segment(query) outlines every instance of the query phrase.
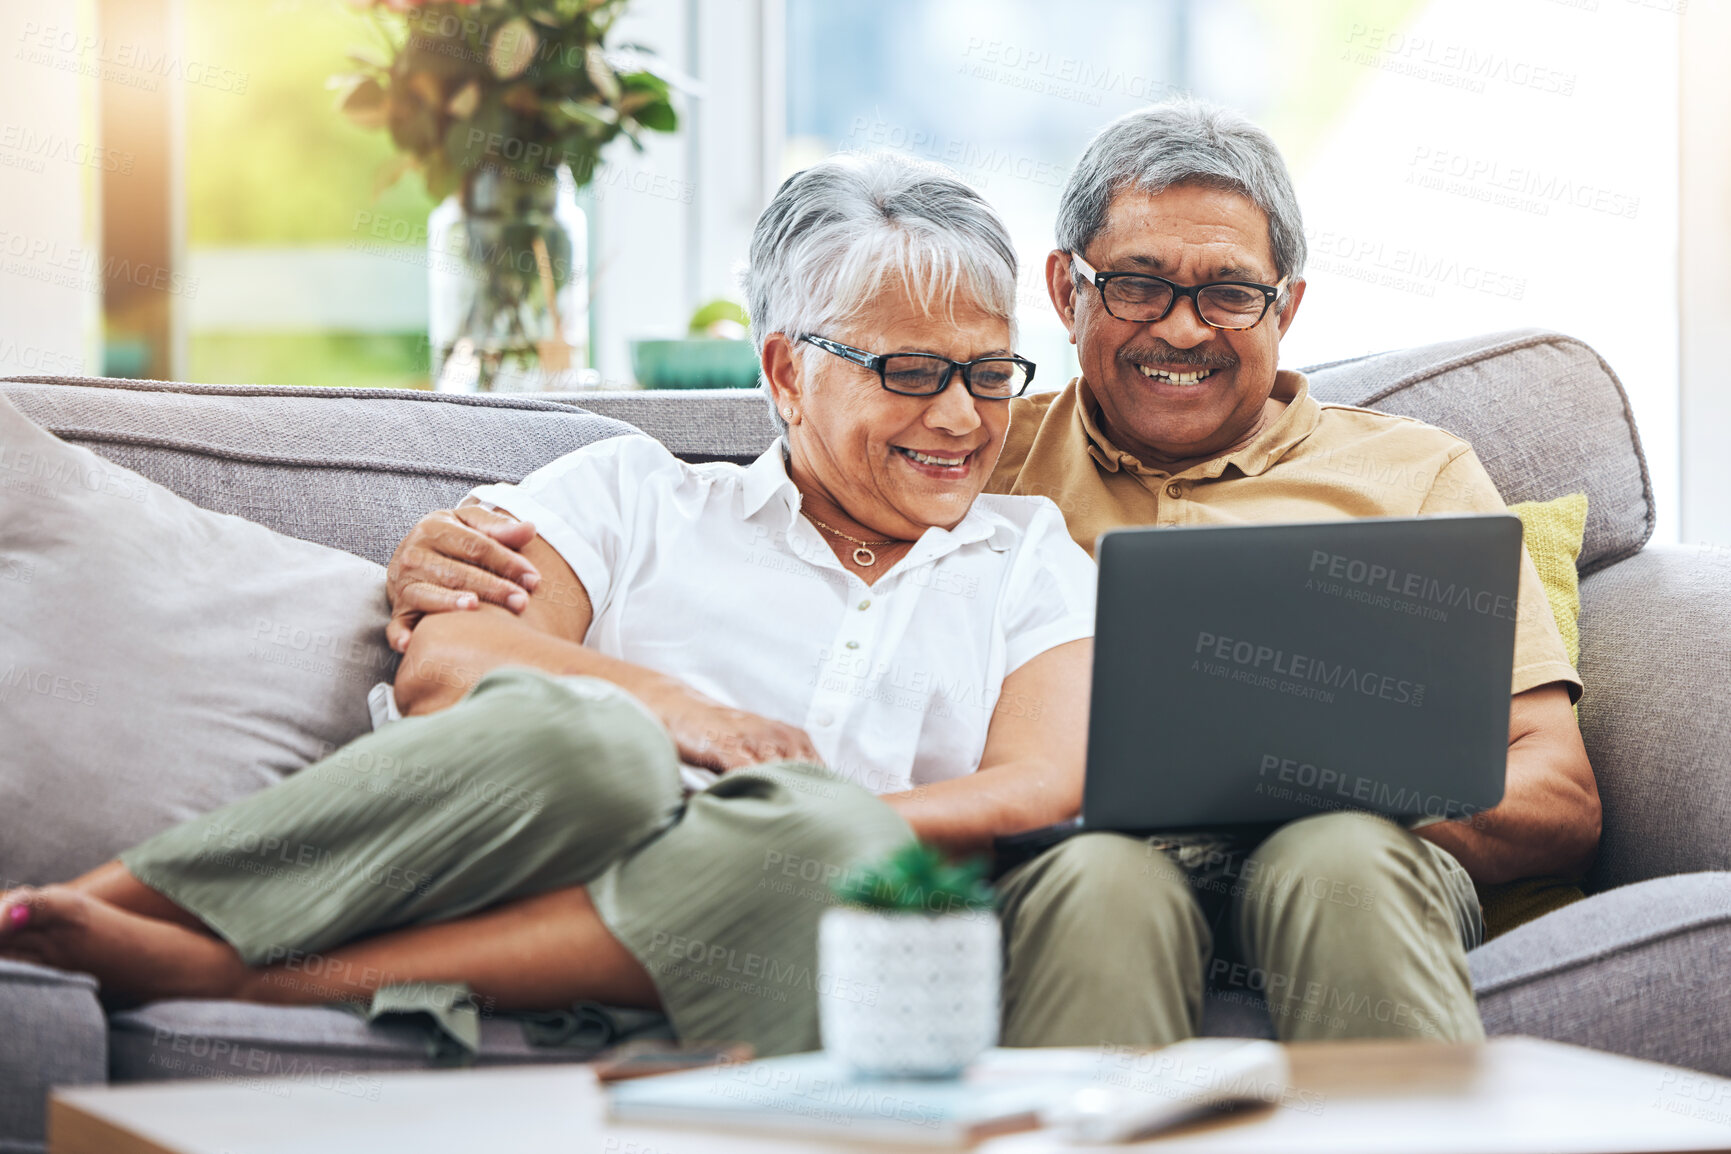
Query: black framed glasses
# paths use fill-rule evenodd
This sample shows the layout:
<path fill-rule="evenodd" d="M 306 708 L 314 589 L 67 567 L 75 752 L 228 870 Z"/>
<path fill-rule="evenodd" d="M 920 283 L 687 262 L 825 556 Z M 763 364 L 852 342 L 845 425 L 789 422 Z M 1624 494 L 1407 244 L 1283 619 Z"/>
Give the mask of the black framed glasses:
<path fill-rule="evenodd" d="M 1200 319 L 1213 328 L 1236 332 L 1259 325 L 1290 279 L 1284 276 L 1275 286 L 1247 281 L 1223 281 L 1185 287 L 1162 277 L 1138 273 L 1098 271 L 1077 253 L 1071 253 L 1072 260 L 1099 292 L 1106 311 L 1115 318 L 1135 323 L 1151 323 L 1165 319 L 1180 297 L 1189 297 Z"/>
<path fill-rule="evenodd" d="M 908 396 L 932 396 L 942 393 L 959 370 L 965 388 L 975 398 L 989 400 L 1008 400 L 1022 395 L 1034 379 L 1036 364 L 1021 357 L 985 357 L 966 362 L 955 361 L 932 354 L 875 354 L 816 335 L 804 334 L 799 339 L 878 374 L 883 388 L 891 392 Z"/>

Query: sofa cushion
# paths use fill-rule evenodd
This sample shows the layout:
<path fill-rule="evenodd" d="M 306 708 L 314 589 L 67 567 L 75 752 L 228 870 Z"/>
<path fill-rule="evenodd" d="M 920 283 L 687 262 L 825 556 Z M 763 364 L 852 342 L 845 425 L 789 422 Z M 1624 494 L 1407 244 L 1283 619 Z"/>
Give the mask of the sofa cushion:
<path fill-rule="evenodd" d="M 644 390 L 550 394 L 553 398 L 582 406 L 585 410 L 630 424 L 661 441 L 674 455 L 693 463 L 718 460 L 747 465 L 757 458 L 780 434 L 769 413 L 766 396 L 759 388 L 696 390 Z"/>
<path fill-rule="evenodd" d="M 69 442 L 85 445 L 203 507 L 248 518 L 282 533 L 348 551 L 384 565 L 401 537 L 426 511 L 452 505 L 477 484 L 516 480 L 575 448 L 633 429 L 565 404 L 529 398 L 460 396 L 401 390 L 199 385 L 92 378 L 19 377 L 0 381 L 0 391 L 36 422 Z"/>
<path fill-rule="evenodd" d="M 1597 779 L 1603 810 L 1603 831 L 1588 888 L 1608 888 L 1659 876 L 1705 870 L 1731 870 L 1731 676 L 1731 549 L 1706 547 L 1654 547 L 1582 581 L 1580 673 L 1587 688 L 1578 709 L 1583 737 Z"/>
<path fill-rule="evenodd" d="M 1558 334 L 1530 329 L 1464 339 L 1305 368 L 1318 399 L 1373 408 L 1426 421 L 1470 441 L 1506 502 L 1545 500 L 1563 493 L 1586 492 L 1590 505 L 1579 571 L 1590 574 L 1640 550 L 1653 531 L 1655 511 L 1648 473 L 1626 394 L 1613 371 L 1587 344 Z"/>
<path fill-rule="evenodd" d="M 368 730 L 367 689 L 393 671 L 395 657 L 384 643 L 383 569 L 350 554 L 289 538 L 241 518 L 209 512 L 81 447 L 59 442 L 0 397 L 0 674 L 0 883 L 65 881 L 163 828 L 261 789 Z"/>
<path fill-rule="evenodd" d="M 44 1149 L 47 1092 L 54 1086 L 100 1083 L 107 1078 L 106 1028 L 92 978 L 0 958 L 0 1154 L 37 1154 Z"/>
<path fill-rule="evenodd" d="M 378 1081 L 364 1077 L 366 1072 L 435 1066 L 436 1033 L 427 1021 L 412 1017 L 371 1022 L 339 1008 L 270 1006 L 234 1002 L 188 1000 L 163 1002 L 114 1015 L 110 1023 L 111 1076 L 117 1083 L 195 1078 L 288 1078 L 359 1097 L 377 1094 Z M 483 1016 L 480 1023 L 480 1049 L 475 1065 L 496 1065 L 581 1061 L 622 1042 L 672 1038 L 665 1017 L 651 1012 L 587 1007 L 573 1018 L 571 1036 L 561 1045 L 534 1045 L 528 1040 L 523 1020 L 510 1016 Z"/>
<path fill-rule="evenodd" d="M 1468 960 L 1487 1034 L 1525 1034 L 1731 1076 L 1731 967 L 1731 873 L 1700 873 L 1657 879 L 1613 890 L 1531 922 L 1470 953 Z"/>

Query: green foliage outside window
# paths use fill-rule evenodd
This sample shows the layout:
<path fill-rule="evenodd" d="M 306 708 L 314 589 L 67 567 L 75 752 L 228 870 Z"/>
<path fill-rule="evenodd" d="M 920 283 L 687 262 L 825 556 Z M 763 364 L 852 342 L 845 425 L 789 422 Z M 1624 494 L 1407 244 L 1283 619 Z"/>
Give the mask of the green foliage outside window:
<path fill-rule="evenodd" d="M 186 0 L 186 57 L 216 63 L 249 75 L 244 93 L 188 85 L 186 194 L 189 244 L 192 248 L 343 243 L 355 238 L 357 212 L 395 219 L 423 220 L 435 204 L 418 181 L 400 181 L 375 199 L 375 174 L 395 153 L 388 136 L 356 126 L 340 113 L 328 77 L 342 69 L 349 46 L 380 42 L 375 23 L 340 0 L 240 3 L 229 0 Z"/>

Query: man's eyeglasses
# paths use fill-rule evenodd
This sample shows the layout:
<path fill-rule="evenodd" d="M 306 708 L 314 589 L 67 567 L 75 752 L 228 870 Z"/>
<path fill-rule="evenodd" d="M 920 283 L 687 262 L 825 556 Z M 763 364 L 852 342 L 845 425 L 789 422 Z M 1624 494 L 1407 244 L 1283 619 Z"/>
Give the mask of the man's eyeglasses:
<path fill-rule="evenodd" d="M 1036 365 L 1021 357 L 983 357 L 964 363 L 930 354 L 873 354 L 820 336 L 805 334 L 798 339 L 878 374 L 883 388 L 894 393 L 909 396 L 931 396 L 941 393 L 949 384 L 954 374 L 959 371 L 965 388 L 974 397 L 987 400 L 1008 400 L 1022 395 L 1034 378 Z"/>
<path fill-rule="evenodd" d="M 1078 254 L 1070 253 L 1074 263 L 1099 292 L 1105 309 L 1112 317 L 1135 323 L 1151 323 L 1165 319 L 1179 298 L 1188 296 L 1202 321 L 1213 328 L 1238 332 L 1258 325 L 1290 279 L 1284 276 L 1276 286 L 1246 281 L 1224 281 L 1186 287 L 1150 274 L 1097 271 Z"/>

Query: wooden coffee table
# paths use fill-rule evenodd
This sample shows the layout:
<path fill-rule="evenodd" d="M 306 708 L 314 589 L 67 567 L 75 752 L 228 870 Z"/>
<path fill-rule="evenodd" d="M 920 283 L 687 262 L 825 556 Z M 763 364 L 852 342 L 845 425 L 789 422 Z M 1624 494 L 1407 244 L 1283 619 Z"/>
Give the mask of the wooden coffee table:
<path fill-rule="evenodd" d="M 1290 1045 L 1294 1091 L 1287 1103 L 1200 1122 L 1132 1148 L 1165 1152 L 1215 1152 L 1523 1154 L 1529 1152 L 1731 1151 L 1731 1081 L 1531 1038 L 1497 1038 L 1484 1045 L 1353 1042 Z M 543 1066 L 486 1070 L 366 1074 L 228 1084 L 205 1081 L 56 1091 L 50 1105 L 50 1154 L 441 1154 L 445 1151 L 624 1154 L 751 1154 L 799 1151 L 911 1150 L 915 1147 L 686 1129 L 607 1126 L 599 1088 L 585 1066 Z M 975 1148 L 985 1154 L 1031 1154 L 1065 1148 L 1043 1133 L 1033 1132 L 998 1138 Z"/>

